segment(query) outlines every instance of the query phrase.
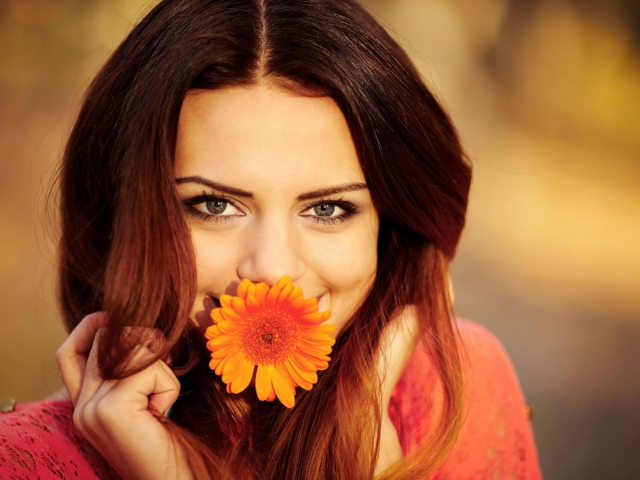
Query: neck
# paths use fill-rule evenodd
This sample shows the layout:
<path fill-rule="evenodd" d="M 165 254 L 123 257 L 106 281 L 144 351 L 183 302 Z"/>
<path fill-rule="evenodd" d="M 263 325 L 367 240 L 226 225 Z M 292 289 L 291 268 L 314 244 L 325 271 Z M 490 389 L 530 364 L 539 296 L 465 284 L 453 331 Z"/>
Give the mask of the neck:
<path fill-rule="evenodd" d="M 376 475 L 388 468 L 394 463 L 402 459 L 403 454 L 397 433 L 388 415 L 389 403 L 393 392 L 409 361 L 418 341 L 419 336 L 417 318 L 413 307 L 409 306 L 402 309 L 392 320 L 382 333 L 378 366 L 378 370 L 381 379 L 382 401 L 382 419 L 380 439 L 380 449 L 376 469 Z"/>

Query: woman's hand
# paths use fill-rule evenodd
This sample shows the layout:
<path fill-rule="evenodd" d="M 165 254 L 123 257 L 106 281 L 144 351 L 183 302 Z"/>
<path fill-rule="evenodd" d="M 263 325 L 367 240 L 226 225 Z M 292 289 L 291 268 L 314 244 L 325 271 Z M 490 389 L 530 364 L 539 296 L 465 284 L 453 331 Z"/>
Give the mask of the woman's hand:
<path fill-rule="evenodd" d="M 84 318 L 57 351 L 56 358 L 63 380 L 75 409 L 73 417 L 76 427 L 120 475 L 126 478 L 191 478 L 186 460 L 181 451 L 177 451 L 169 433 L 162 423 L 168 410 L 178 397 L 180 385 L 177 379 L 165 362 L 158 360 L 139 372 L 123 379 L 106 381 L 101 377 L 97 362 L 97 353 L 100 343 L 101 329 L 106 323 L 106 313 L 96 312 Z M 148 329 L 143 336 L 143 343 L 136 347 L 127 362 L 128 367 L 139 365 L 150 359 L 164 338 L 158 330 Z"/>

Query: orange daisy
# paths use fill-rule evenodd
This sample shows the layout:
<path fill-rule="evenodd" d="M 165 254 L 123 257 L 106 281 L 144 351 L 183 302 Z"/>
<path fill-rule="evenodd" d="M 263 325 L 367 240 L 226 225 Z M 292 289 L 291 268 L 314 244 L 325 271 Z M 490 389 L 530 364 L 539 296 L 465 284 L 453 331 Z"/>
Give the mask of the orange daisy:
<path fill-rule="evenodd" d="M 318 312 L 317 298 L 304 299 L 302 289 L 294 286 L 290 278 L 286 276 L 270 287 L 262 282 L 255 284 L 245 278 L 238 287 L 236 296 L 222 295 L 220 299 L 221 308 L 212 309 L 211 316 L 214 324 L 206 329 L 207 347 L 211 352 L 210 367 L 217 375 L 221 375 L 229 393 L 240 393 L 248 387 L 255 373 L 255 388 L 259 400 L 273 401 L 277 397 L 288 409 L 295 405 L 295 389 L 297 385 L 309 391 L 318 380 L 317 371 L 327 369 L 334 340 L 330 335 L 335 329 L 335 325 L 322 325 L 331 315 L 330 311 Z"/>

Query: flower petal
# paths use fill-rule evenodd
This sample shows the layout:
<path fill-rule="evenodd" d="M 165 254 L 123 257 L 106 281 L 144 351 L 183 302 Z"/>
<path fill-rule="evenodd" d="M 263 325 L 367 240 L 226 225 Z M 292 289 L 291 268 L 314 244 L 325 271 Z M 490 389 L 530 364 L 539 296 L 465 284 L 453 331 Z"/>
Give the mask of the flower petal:
<path fill-rule="evenodd" d="M 320 313 L 315 313 L 309 313 L 301 315 L 299 318 L 300 321 L 303 322 L 315 325 L 319 325 L 325 321 L 329 318 L 324 312 Z"/>
<path fill-rule="evenodd" d="M 312 359 L 305 355 L 298 349 L 297 349 L 299 353 L 292 356 L 298 366 L 302 369 L 309 371 L 316 371 L 316 366 Z"/>
<path fill-rule="evenodd" d="M 231 303 L 231 299 L 234 298 L 230 295 L 225 294 L 221 295 L 219 300 L 220 302 L 221 307 L 226 308 L 230 308 L 232 304 Z"/>
<path fill-rule="evenodd" d="M 230 357 L 228 356 L 220 359 L 219 358 L 219 362 L 215 368 L 215 373 L 219 376 L 221 376 L 223 372 L 224 368 L 225 365 Z M 210 364 L 216 360 L 218 359 L 212 359 L 210 363 Z"/>
<path fill-rule="evenodd" d="M 241 315 L 243 315 L 247 313 L 246 304 L 245 305 L 245 300 L 237 297 L 231 297 L 230 303 L 230 307 L 237 313 Z"/>
<path fill-rule="evenodd" d="M 275 392 L 279 400 L 288 408 L 292 408 L 295 404 L 295 389 L 287 379 L 276 369 L 272 373 L 272 381 Z"/>
<path fill-rule="evenodd" d="M 248 386 L 253 376 L 254 365 L 246 359 L 242 358 L 240 367 L 237 373 L 237 377 L 231 382 L 231 393 L 239 393 L 245 390 Z M 223 379 L 224 382 L 224 376 Z"/>
<path fill-rule="evenodd" d="M 314 297 L 309 298 L 304 300 L 303 309 L 302 313 L 304 314 L 313 313 L 317 312 L 318 308 L 318 303 L 316 298 Z"/>
<path fill-rule="evenodd" d="M 297 314 L 301 313 L 299 312 L 302 307 L 303 307 L 304 303 L 304 298 L 300 297 L 293 299 L 290 303 L 291 307 Z"/>
<path fill-rule="evenodd" d="M 266 298 L 267 295 L 269 291 L 269 287 L 266 283 L 261 282 L 256 285 L 256 294 L 255 294 L 258 301 L 260 303 L 264 305 Z"/>
<path fill-rule="evenodd" d="M 314 330 L 308 329 L 310 330 L 301 330 L 299 336 L 300 340 L 302 340 L 310 344 L 315 345 L 324 345 L 333 346 L 335 343 L 335 339 L 324 333 L 316 333 L 315 328 Z"/>
<path fill-rule="evenodd" d="M 235 323 L 241 322 L 244 318 L 240 315 L 234 310 L 230 308 L 221 308 L 220 311 L 221 320 L 219 321 L 227 321 Z"/>
<path fill-rule="evenodd" d="M 216 324 L 220 332 L 225 336 L 235 338 L 235 336 L 239 331 L 239 326 L 234 322 L 224 320 Z"/>
<path fill-rule="evenodd" d="M 210 312 L 210 316 L 214 323 L 218 324 L 217 323 L 223 320 L 221 313 L 222 309 L 223 308 L 215 308 Z"/>
<path fill-rule="evenodd" d="M 290 277 L 286 275 L 282 277 L 276 284 L 280 289 L 284 288 L 287 284 L 292 284 L 292 281 Z"/>
<path fill-rule="evenodd" d="M 316 365 L 318 371 L 322 370 L 326 370 L 328 367 L 328 362 L 321 362 L 317 364 Z"/>
<path fill-rule="evenodd" d="M 337 326 L 330 324 L 322 324 L 320 325 L 314 326 L 312 331 L 315 333 L 320 332 L 328 335 L 332 334 L 335 330 Z M 309 332 L 312 329 L 308 329 Z"/>
<path fill-rule="evenodd" d="M 309 371 L 322 370 L 326 369 L 330 360 L 330 357 L 323 355 L 317 355 L 311 356 L 307 355 L 299 349 L 297 349 L 293 356 L 299 366 Z"/>
<path fill-rule="evenodd" d="M 238 344 L 234 344 L 229 346 L 219 347 L 214 350 L 210 349 L 212 350 L 211 355 L 212 358 L 221 358 L 228 357 L 234 355 L 240 351 Z"/>
<path fill-rule="evenodd" d="M 297 363 L 295 358 L 290 361 L 293 370 L 305 380 L 310 383 L 313 384 L 317 383 L 318 379 L 317 374 L 315 370 L 311 371 L 307 371 L 300 367 Z"/>
<path fill-rule="evenodd" d="M 259 365 L 257 369 L 255 385 L 258 399 L 263 401 L 269 398 L 275 398 L 275 392 L 272 383 L 272 379 L 271 370 L 274 368 L 271 366 Z"/>
<path fill-rule="evenodd" d="M 207 343 L 207 347 L 210 349 L 216 349 L 221 347 L 228 346 L 235 344 L 237 341 L 235 336 L 223 335 L 219 335 L 210 339 Z"/>
<path fill-rule="evenodd" d="M 216 336 L 220 335 L 220 332 L 216 325 L 212 325 L 208 327 L 207 328 L 205 332 L 205 337 L 209 339 L 216 337 Z"/>
<path fill-rule="evenodd" d="M 224 359 L 216 358 L 211 358 L 210 362 L 209 363 L 209 367 L 210 369 L 215 371 L 217 367 L 223 360 Z"/>
<path fill-rule="evenodd" d="M 278 304 L 278 299 L 284 285 L 279 282 L 270 288 L 265 300 L 265 304 L 266 308 L 269 308 L 273 309 L 277 308 Z"/>
<path fill-rule="evenodd" d="M 311 382 L 307 380 L 301 376 L 293 365 L 291 360 L 287 360 L 285 363 L 288 372 L 292 378 L 297 384 L 297 385 L 306 390 L 311 390 L 315 382 Z M 317 374 L 316 376 L 316 382 L 317 380 Z"/>
<path fill-rule="evenodd" d="M 239 349 L 235 354 L 228 355 L 226 364 L 222 370 L 223 376 L 223 380 L 225 383 L 229 383 L 230 379 L 225 380 L 225 376 L 229 376 L 234 377 L 236 372 L 240 367 L 243 357 L 242 353 Z M 213 352 L 212 355 L 213 356 L 215 352 Z"/>
<path fill-rule="evenodd" d="M 246 300 L 246 305 L 247 311 L 253 313 L 257 311 L 260 311 L 263 307 L 263 303 L 259 300 L 255 294 L 250 291 L 247 295 Z"/>
<path fill-rule="evenodd" d="M 296 286 L 293 289 L 288 296 L 286 300 L 286 301 L 291 302 L 298 298 L 303 298 L 303 292 L 301 288 Z"/>
<path fill-rule="evenodd" d="M 295 381 L 288 372 L 283 362 L 282 364 L 277 364 L 273 366 L 291 386 L 294 390 L 294 396 L 295 394 L 295 388 L 297 387 L 297 383 Z"/>
<path fill-rule="evenodd" d="M 245 299 L 247 294 L 249 286 L 253 283 L 251 281 L 247 279 L 243 279 L 237 288 L 237 296 L 243 299 Z"/>
<path fill-rule="evenodd" d="M 294 287 L 292 283 L 287 283 L 282 289 L 278 298 L 277 306 L 280 308 L 286 302 L 287 298 L 292 291 L 293 291 Z"/>
<path fill-rule="evenodd" d="M 332 352 L 332 347 L 328 345 L 314 345 L 308 344 L 304 341 L 300 341 L 299 345 L 298 343 L 299 350 L 310 356 L 319 356 L 328 355 Z"/>

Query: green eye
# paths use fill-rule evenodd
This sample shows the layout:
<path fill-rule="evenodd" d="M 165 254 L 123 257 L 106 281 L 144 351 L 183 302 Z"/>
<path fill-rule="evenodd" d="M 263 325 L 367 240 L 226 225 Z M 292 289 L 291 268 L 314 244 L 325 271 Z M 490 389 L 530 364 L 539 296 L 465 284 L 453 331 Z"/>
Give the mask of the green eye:
<path fill-rule="evenodd" d="M 314 207 L 314 213 L 318 216 L 324 216 L 328 217 L 332 215 L 334 213 L 335 209 L 335 205 L 329 204 L 322 204 Z"/>
<path fill-rule="evenodd" d="M 226 211 L 228 204 L 228 202 L 220 199 L 213 200 L 207 201 L 205 205 L 208 212 L 215 215 L 220 215 Z"/>

